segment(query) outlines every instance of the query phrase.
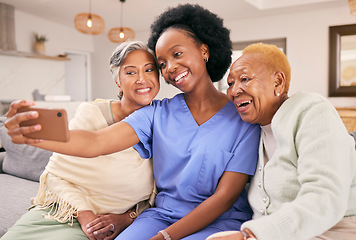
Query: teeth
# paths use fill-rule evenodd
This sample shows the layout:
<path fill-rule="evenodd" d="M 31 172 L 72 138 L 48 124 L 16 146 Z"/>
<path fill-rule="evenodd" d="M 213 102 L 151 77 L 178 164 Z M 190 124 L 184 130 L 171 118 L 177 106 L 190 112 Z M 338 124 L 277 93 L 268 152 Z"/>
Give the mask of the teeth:
<path fill-rule="evenodd" d="M 187 75 L 188 73 L 189 72 L 186 72 L 182 73 L 175 78 L 174 81 L 177 82 Z"/>
<path fill-rule="evenodd" d="M 137 89 L 137 92 L 143 93 L 146 92 L 147 92 L 151 89 L 149 88 L 145 88 L 141 89 Z"/>
<path fill-rule="evenodd" d="M 246 101 L 236 105 L 238 106 L 236 107 L 239 107 L 250 104 L 251 102 L 252 104 L 252 100 L 248 100 L 250 101 Z"/>

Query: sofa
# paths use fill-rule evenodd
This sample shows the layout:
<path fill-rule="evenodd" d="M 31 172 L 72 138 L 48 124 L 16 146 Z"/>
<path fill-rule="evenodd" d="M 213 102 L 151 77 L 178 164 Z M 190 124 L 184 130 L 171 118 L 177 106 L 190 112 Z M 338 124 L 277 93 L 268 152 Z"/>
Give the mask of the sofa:
<path fill-rule="evenodd" d="M 39 177 L 47 164 L 52 152 L 26 145 L 21 145 L 12 143 L 10 138 L 7 134 L 7 129 L 2 125 L 7 118 L 4 116 L 0 116 L 0 194 L 0 237 L 5 234 L 8 229 L 24 214 L 31 205 L 31 199 L 36 195 L 39 185 Z M 74 116 L 76 108 L 79 106 L 80 102 L 69 102 L 65 103 L 59 102 L 36 102 L 37 107 L 63 108 L 67 110 L 67 115 L 69 120 Z M 350 134 L 356 139 L 356 132 L 351 132 Z"/>
<path fill-rule="evenodd" d="M 39 185 L 39 177 L 47 164 L 52 152 L 26 145 L 12 143 L 10 138 L 4 125 L 6 118 L 5 116 L 0 116 L 0 193 L 0 237 L 4 235 L 9 228 L 24 214 L 31 205 L 31 200 L 37 193 Z M 73 117 L 80 102 L 48 102 L 43 101 L 39 102 L 36 102 L 36 107 L 63 108 L 67 110 L 67 115 L 69 120 Z"/>

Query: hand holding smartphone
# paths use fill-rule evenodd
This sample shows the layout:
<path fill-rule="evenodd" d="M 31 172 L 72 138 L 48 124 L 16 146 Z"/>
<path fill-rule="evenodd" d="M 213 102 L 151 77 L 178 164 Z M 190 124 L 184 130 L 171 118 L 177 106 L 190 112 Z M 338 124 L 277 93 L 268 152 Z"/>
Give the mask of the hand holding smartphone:
<path fill-rule="evenodd" d="M 24 136 L 29 138 L 49 140 L 65 142 L 69 141 L 69 134 L 67 113 L 66 113 L 65 109 L 51 109 L 28 107 L 18 108 L 18 112 L 34 111 L 38 112 L 39 116 L 37 119 L 28 120 L 21 123 L 20 124 L 21 127 L 26 126 L 30 126 L 38 124 L 42 125 L 41 126 L 41 130 L 39 131 L 27 134 L 24 134 Z"/>

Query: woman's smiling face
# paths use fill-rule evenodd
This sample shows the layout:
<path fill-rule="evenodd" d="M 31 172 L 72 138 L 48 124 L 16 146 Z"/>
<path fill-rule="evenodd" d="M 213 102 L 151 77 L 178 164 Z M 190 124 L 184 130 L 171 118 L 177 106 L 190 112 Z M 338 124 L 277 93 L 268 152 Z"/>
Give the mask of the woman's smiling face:
<path fill-rule="evenodd" d="M 244 121 L 256 124 L 265 125 L 271 123 L 273 116 L 278 108 L 276 105 L 275 88 L 276 73 L 260 61 L 258 54 L 252 53 L 248 53 L 243 55 L 232 64 L 227 81 L 229 86 L 227 93 L 228 97 L 235 105 L 241 117 Z"/>
<path fill-rule="evenodd" d="M 145 106 L 151 102 L 157 94 L 160 88 L 159 82 L 158 71 L 156 68 L 155 61 L 152 55 L 147 52 L 143 50 L 135 50 L 127 55 L 123 63 L 120 68 L 119 75 L 119 82 L 120 87 L 123 91 L 125 100 L 130 102 L 134 105 L 136 105 L 139 107 Z"/>
<path fill-rule="evenodd" d="M 192 37 L 190 37 L 186 31 L 172 28 L 165 31 L 158 40 L 156 46 L 156 54 L 158 63 L 161 69 L 162 75 L 164 79 L 184 92 L 190 91 L 199 85 L 201 78 L 208 76 L 206 65 L 204 58 L 206 52 L 204 52 L 206 45 L 197 43 Z"/>

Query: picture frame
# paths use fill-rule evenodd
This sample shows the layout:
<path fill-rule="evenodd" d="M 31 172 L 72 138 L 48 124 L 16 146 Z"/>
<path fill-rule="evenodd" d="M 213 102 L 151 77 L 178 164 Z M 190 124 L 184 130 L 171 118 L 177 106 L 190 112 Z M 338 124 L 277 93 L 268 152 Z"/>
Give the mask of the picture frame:
<path fill-rule="evenodd" d="M 351 24 L 347 25 L 329 26 L 329 97 L 356 97 L 356 24 Z"/>

